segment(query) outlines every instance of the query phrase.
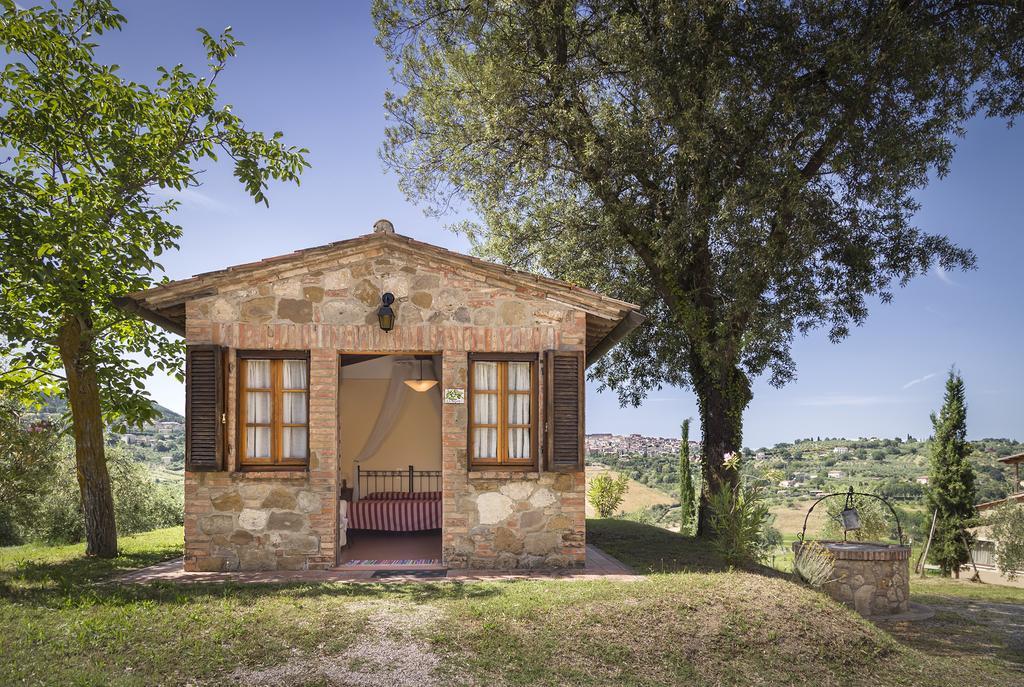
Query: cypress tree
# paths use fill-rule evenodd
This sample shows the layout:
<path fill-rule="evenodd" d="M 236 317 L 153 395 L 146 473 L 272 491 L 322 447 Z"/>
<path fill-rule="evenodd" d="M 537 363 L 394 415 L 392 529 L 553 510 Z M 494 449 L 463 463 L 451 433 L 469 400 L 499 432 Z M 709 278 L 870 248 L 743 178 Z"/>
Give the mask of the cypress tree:
<path fill-rule="evenodd" d="M 966 405 L 963 379 L 956 370 L 951 370 L 947 379 L 944 403 L 938 415 L 931 415 L 934 433 L 931 449 L 930 468 L 930 484 L 927 493 L 929 505 L 937 514 L 935 534 L 929 549 L 929 560 L 940 567 L 943 577 L 952 573 L 959 577 L 960 566 L 969 562 L 967 528 L 975 515 L 975 472 L 967 457 L 969 447 L 966 440 Z"/>
<path fill-rule="evenodd" d="M 682 422 L 681 431 L 682 439 L 679 452 L 679 480 L 681 533 L 690 534 L 694 512 L 695 492 L 690 469 L 689 430 L 691 420 L 688 418 Z"/>

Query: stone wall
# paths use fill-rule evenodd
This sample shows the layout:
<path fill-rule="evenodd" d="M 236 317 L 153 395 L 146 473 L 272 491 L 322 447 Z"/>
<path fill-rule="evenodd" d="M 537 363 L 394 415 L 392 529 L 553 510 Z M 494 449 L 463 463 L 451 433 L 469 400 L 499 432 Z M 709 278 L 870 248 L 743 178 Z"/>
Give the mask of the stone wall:
<path fill-rule="evenodd" d="M 585 536 L 583 510 L 583 474 L 530 473 L 506 476 L 501 473 L 484 472 L 466 479 L 464 488 L 453 498 L 460 522 L 451 527 L 444 538 L 444 557 L 452 567 L 511 569 L 516 568 L 554 568 L 582 566 L 585 561 Z"/>
<path fill-rule="evenodd" d="M 306 479 L 275 478 L 272 482 L 221 473 L 194 473 L 186 488 L 187 511 L 194 521 L 189 528 L 188 544 L 189 568 L 202 571 L 233 570 L 303 569 L 313 567 L 331 567 L 334 557 L 328 549 L 321 558 L 321 531 L 312 516 L 325 510 L 322 498 L 332 498 L 330 491 L 322 496 L 312 489 Z M 334 532 L 328 532 L 329 542 Z"/>
<path fill-rule="evenodd" d="M 225 473 L 186 473 L 186 568 L 190 570 L 327 568 L 336 564 L 337 491 L 340 480 L 338 455 L 338 354 L 367 352 L 442 353 L 444 386 L 466 388 L 467 352 L 538 352 L 549 349 L 581 350 L 585 347 L 586 314 L 553 302 L 523 286 L 511 288 L 489 277 L 401 250 L 372 249 L 331 263 L 290 266 L 273 277 L 235 285 L 186 303 L 186 339 L 190 344 L 213 343 L 228 347 L 228 439 Z M 469 472 L 467 468 L 467 414 L 465 404 L 446 404 L 442 413 L 443 555 L 451 567 L 500 567 L 574 566 L 584 562 L 584 474 Z M 310 350 L 310 470 L 290 473 L 238 472 L 235 350 Z M 390 334 L 380 331 L 375 314 L 383 291 L 395 294 L 396 327 Z M 537 416 L 543 418 L 543 398 Z"/>

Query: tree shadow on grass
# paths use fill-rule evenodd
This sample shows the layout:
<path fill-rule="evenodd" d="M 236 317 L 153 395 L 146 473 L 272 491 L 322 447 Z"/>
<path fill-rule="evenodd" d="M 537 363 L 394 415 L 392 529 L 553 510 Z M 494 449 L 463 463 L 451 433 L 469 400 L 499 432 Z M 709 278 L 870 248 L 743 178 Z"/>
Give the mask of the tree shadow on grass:
<path fill-rule="evenodd" d="M 10 593 L 34 589 L 69 590 L 82 587 L 109 577 L 170 560 L 181 555 L 181 548 L 158 548 L 149 550 L 132 551 L 119 554 L 116 558 L 108 559 L 86 556 L 81 556 L 59 561 L 38 561 L 30 559 L 17 562 L 12 569 L 0 571 L 0 594 L 6 596 Z"/>
<path fill-rule="evenodd" d="M 936 611 L 934 617 L 922 621 L 882 623 L 882 627 L 900 642 L 926 653 L 941 656 L 971 656 L 992 658 L 1003 662 L 1017 670 L 1024 671 L 1024 605 L 929 595 L 914 595 L 913 600 L 927 605 Z"/>
<path fill-rule="evenodd" d="M 500 595 L 506 582 L 484 584 L 449 580 L 437 583 L 304 582 L 242 583 L 228 581 L 193 583 L 158 582 L 146 584 L 99 584 L 121 573 L 142 568 L 180 556 L 180 549 L 166 547 L 126 552 L 114 559 L 78 557 L 60 561 L 21 561 L 12 570 L 0 571 L 0 598 L 45 607 L 85 603 L 117 605 L 148 601 L 163 604 L 184 604 L 210 597 L 231 597 L 257 600 L 262 597 L 358 599 L 363 598 L 400 600 L 422 603 L 443 599 L 466 599 Z M 690 572 L 709 573 L 729 571 L 729 567 L 713 552 L 706 541 L 636 522 L 621 520 L 588 520 L 588 541 L 631 567 L 639 574 Z M 745 571 L 770 577 L 789 577 L 783 573 L 764 566 L 756 566 Z"/>
<path fill-rule="evenodd" d="M 498 586 L 448 581 L 440 583 L 311 582 L 307 581 L 264 583 L 212 582 L 165 582 L 114 584 L 102 584 L 113 576 L 168 560 L 181 553 L 172 551 L 148 551 L 121 555 L 114 559 L 82 557 L 56 562 L 22 561 L 13 570 L 0 572 L 0 599 L 44 607 L 64 607 L 71 605 L 100 603 L 107 606 L 129 605 L 142 601 L 181 605 L 212 598 L 234 598 L 254 602 L 263 597 L 286 597 L 296 599 L 384 599 L 422 603 L 445 599 L 479 598 L 500 593 Z"/>
<path fill-rule="evenodd" d="M 727 572 L 730 568 L 712 549 L 707 541 L 696 537 L 684 535 L 658 527 L 627 520 L 613 519 L 588 519 L 587 524 L 587 543 L 593 545 L 631 567 L 638 574 L 713 572 Z M 758 565 L 744 568 L 744 571 L 771 577 L 790 577 L 784 573 L 769 567 Z"/>

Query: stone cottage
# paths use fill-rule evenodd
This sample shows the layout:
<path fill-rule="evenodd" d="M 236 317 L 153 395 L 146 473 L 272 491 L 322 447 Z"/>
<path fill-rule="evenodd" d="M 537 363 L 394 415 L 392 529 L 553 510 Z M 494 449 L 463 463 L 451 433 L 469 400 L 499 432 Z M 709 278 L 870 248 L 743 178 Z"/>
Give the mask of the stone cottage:
<path fill-rule="evenodd" d="M 636 306 L 570 284 L 514 270 L 400 236 L 382 219 L 371 234 L 161 285 L 126 297 L 120 306 L 186 338 L 185 568 L 204 571 L 333 568 L 375 531 L 397 546 L 409 532 L 436 537 L 439 565 L 456 568 L 574 567 L 585 559 L 584 370 L 642 321 Z M 396 549 L 394 559 L 417 559 Z"/>

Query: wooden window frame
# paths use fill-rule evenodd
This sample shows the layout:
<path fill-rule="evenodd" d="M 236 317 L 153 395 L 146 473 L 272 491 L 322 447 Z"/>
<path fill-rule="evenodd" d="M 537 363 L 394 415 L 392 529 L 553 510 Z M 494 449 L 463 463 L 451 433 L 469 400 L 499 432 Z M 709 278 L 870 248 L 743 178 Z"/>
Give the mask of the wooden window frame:
<path fill-rule="evenodd" d="M 238 471 L 308 471 L 311 434 L 311 421 L 309 409 L 312 382 L 310 372 L 310 357 L 308 351 L 277 351 L 244 350 L 236 352 L 237 368 L 237 404 L 236 413 L 237 423 Z M 249 360 L 271 360 L 271 387 L 265 390 L 271 394 L 271 422 L 267 424 L 250 425 L 247 421 L 246 410 L 246 397 L 249 390 L 246 384 L 246 365 Z M 283 389 L 283 364 L 285 360 L 302 360 L 307 364 L 306 413 L 306 424 L 283 423 L 283 401 L 285 393 L 299 393 Z M 307 432 L 307 455 L 302 459 L 282 458 L 283 430 L 290 427 L 305 427 Z M 247 430 L 249 426 L 270 427 L 271 447 L 270 456 L 266 458 L 252 458 L 246 456 L 246 447 Z"/>
<path fill-rule="evenodd" d="M 470 470 L 492 470 L 532 472 L 538 470 L 541 463 L 539 456 L 539 371 L 541 358 L 539 353 L 469 353 L 467 373 L 467 464 Z M 497 428 L 497 440 L 496 456 L 494 460 L 482 460 L 473 458 L 473 435 L 476 428 Z M 483 425 L 474 423 L 475 396 L 477 393 L 498 396 L 498 425 Z M 498 389 L 492 392 L 476 392 L 474 385 L 474 365 L 478 362 L 491 362 L 499 364 Z M 530 432 L 530 461 L 517 461 L 507 456 L 508 431 L 516 428 L 528 428 Z M 508 362 L 531 362 L 530 387 L 529 392 L 508 392 Z M 519 393 L 530 397 L 530 421 L 528 425 L 511 425 L 508 421 L 508 397 L 510 393 Z"/>

